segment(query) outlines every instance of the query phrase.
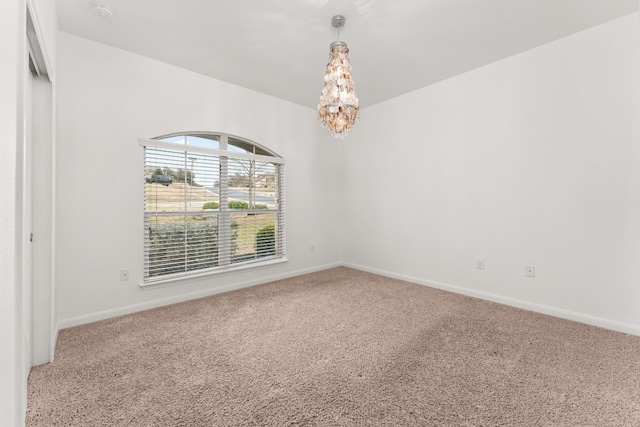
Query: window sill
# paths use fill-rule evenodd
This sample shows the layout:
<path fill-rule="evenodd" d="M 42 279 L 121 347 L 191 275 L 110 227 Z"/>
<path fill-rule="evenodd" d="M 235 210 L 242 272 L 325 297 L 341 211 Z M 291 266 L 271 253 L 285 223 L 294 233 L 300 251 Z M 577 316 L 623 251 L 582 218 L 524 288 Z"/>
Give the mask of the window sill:
<path fill-rule="evenodd" d="M 257 270 L 288 262 L 288 258 L 284 257 L 275 259 L 240 265 L 232 265 L 226 268 L 199 273 L 159 279 L 147 282 L 142 281 L 139 285 L 141 289 L 148 290 L 170 286 L 188 283 L 210 277 L 220 276 L 225 274 L 242 272 L 246 271 Z"/>

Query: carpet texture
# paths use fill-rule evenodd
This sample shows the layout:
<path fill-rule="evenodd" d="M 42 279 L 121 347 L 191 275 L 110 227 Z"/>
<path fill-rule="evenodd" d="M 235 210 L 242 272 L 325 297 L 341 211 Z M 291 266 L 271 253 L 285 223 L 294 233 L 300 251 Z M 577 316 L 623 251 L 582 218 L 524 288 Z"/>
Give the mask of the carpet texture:
<path fill-rule="evenodd" d="M 54 363 L 34 368 L 30 374 L 28 426 L 363 426 L 640 426 L 640 338 L 341 267 L 276 282 L 72 328 L 61 331 Z"/>

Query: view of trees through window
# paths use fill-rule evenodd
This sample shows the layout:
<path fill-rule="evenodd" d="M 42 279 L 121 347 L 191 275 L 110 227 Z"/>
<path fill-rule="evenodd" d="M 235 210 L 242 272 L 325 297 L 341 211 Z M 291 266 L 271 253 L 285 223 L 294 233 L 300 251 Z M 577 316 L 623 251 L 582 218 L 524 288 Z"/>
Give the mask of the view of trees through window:
<path fill-rule="evenodd" d="M 160 138 L 158 143 L 145 139 L 144 193 L 145 200 L 145 279 L 149 281 L 169 276 L 190 274 L 284 256 L 282 194 L 284 160 L 254 143 L 221 134 L 190 135 L 186 134 Z"/>

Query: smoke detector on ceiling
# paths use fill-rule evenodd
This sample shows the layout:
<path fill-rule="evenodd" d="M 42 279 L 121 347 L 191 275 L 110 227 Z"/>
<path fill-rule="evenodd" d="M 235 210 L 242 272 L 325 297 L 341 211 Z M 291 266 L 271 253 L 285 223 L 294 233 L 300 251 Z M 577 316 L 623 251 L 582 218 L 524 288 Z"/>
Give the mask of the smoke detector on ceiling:
<path fill-rule="evenodd" d="M 107 6 L 102 4 L 94 4 L 93 9 L 94 14 L 101 18 L 105 19 L 112 18 L 113 16 L 113 10 Z"/>

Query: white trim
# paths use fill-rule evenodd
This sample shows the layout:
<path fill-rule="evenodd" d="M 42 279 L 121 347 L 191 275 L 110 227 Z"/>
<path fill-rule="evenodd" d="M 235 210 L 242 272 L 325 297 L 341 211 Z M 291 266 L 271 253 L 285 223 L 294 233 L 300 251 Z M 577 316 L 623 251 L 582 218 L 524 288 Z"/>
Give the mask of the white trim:
<path fill-rule="evenodd" d="M 35 33 L 37 37 L 38 41 L 42 41 L 42 44 L 40 44 L 40 50 L 44 64 L 46 74 L 49 81 L 52 82 L 54 81 L 54 75 L 55 71 L 51 65 L 49 54 L 49 50 L 47 48 L 44 44 L 44 39 L 38 15 L 37 8 L 34 4 L 34 0 L 27 0 L 27 11 L 31 16 L 32 21 L 34 28 Z"/>
<path fill-rule="evenodd" d="M 404 275 L 350 263 L 342 263 L 343 266 L 354 269 L 376 274 L 387 277 L 439 289 L 506 305 L 560 318 L 633 335 L 640 336 L 640 326 L 625 323 L 553 307 L 498 295 L 435 281 L 427 280 L 411 276 Z"/>
<path fill-rule="evenodd" d="M 27 14 L 30 14 L 34 31 L 36 35 L 43 61 L 40 65 L 44 66 L 47 78 L 51 86 L 51 126 L 50 130 L 51 146 L 51 176 L 49 177 L 51 196 L 51 215 L 50 222 L 51 226 L 50 259 L 50 297 L 49 362 L 53 362 L 54 358 L 58 335 L 58 329 L 56 319 L 56 287 L 55 282 L 56 272 L 55 268 L 56 240 L 56 164 L 57 152 L 56 148 L 57 128 L 57 92 L 56 71 L 52 65 L 50 51 L 56 49 L 45 43 L 50 42 L 55 43 L 55 41 L 45 40 L 39 15 L 38 8 L 35 3 L 35 0 L 26 0 Z"/>
<path fill-rule="evenodd" d="M 60 330 L 93 322 L 133 313 L 200 298 L 266 283 L 324 270 L 342 265 L 338 262 L 310 268 L 298 270 L 266 277 L 259 278 L 222 286 L 197 292 L 183 294 L 167 298 L 159 299 L 118 308 L 62 320 L 58 324 Z"/>
<path fill-rule="evenodd" d="M 57 98 L 58 100 L 57 89 L 58 85 L 53 75 L 54 70 L 51 70 L 50 78 L 51 84 L 51 104 L 52 121 L 51 128 L 51 178 L 50 184 L 51 192 L 51 237 L 50 280 L 51 278 L 50 300 L 50 362 L 54 361 L 59 331 L 57 320 L 57 297 L 56 268 L 57 238 L 56 228 L 57 222 L 57 122 Z"/>
<path fill-rule="evenodd" d="M 237 159 L 254 160 L 278 164 L 286 164 L 285 159 L 280 157 L 260 155 L 247 153 L 242 153 L 226 150 L 207 148 L 192 145 L 175 143 L 155 140 L 151 139 L 139 138 L 139 145 L 143 147 L 152 147 L 176 151 L 180 151 L 214 155 Z"/>
<path fill-rule="evenodd" d="M 59 324 L 55 324 L 55 327 L 53 328 L 52 339 L 52 346 L 50 350 L 50 363 L 54 362 L 55 358 L 55 346 L 57 345 L 57 341 L 59 336 L 59 333 L 60 329 Z"/>
<path fill-rule="evenodd" d="M 234 273 L 268 267 L 289 262 L 286 257 L 276 258 L 265 261 L 258 261 L 250 263 L 236 264 L 232 264 L 222 267 L 217 267 L 212 270 L 208 270 L 191 273 L 184 273 L 168 277 L 164 276 L 156 280 L 143 281 L 139 283 L 140 288 L 146 290 L 182 284 L 195 280 L 213 276 L 218 276 L 227 273 Z"/>

